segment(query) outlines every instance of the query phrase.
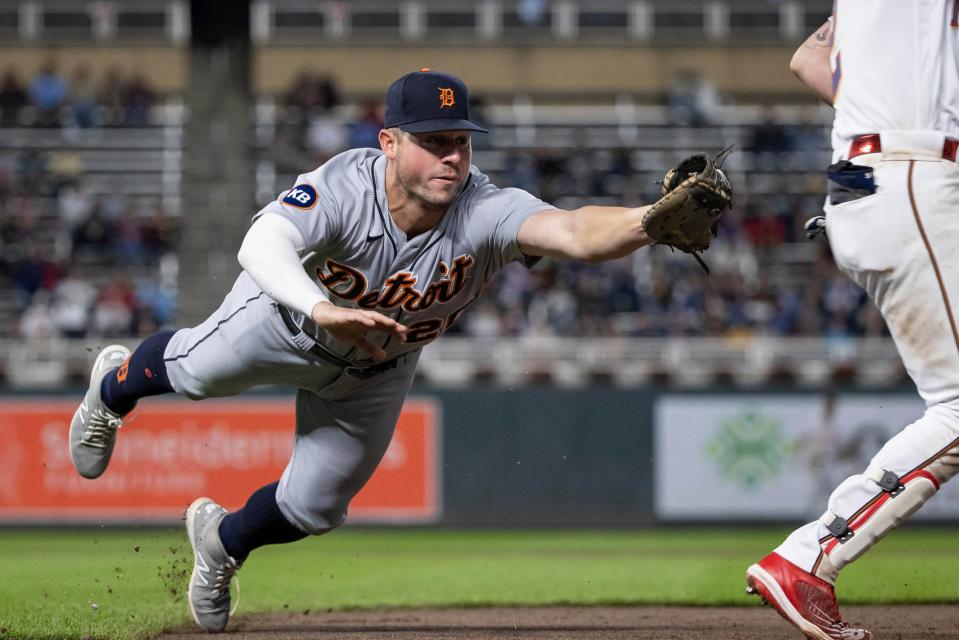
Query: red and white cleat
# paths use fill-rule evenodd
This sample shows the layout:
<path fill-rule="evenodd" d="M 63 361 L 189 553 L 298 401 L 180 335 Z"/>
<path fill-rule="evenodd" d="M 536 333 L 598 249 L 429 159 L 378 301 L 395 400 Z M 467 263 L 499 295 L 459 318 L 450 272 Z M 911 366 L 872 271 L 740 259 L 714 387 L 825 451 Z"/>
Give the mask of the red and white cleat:
<path fill-rule="evenodd" d="M 841 617 L 833 585 L 803 570 L 775 553 L 771 553 L 747 569 L 747 594 L 757 594 L 804 634 L 808 638 L 814 640 L 872 640 L 873 636 L 870 631 L 852 627 Z"/>

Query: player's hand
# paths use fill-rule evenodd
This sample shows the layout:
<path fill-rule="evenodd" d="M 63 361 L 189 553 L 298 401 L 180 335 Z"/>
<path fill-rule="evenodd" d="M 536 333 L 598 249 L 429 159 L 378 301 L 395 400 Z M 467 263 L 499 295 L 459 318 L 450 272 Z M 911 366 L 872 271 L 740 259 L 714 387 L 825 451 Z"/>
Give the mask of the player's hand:
<path fill-rule="evenodd" d="M 408 328 L 392 319 L 378 312 L 365 310 L 342 308 L 328 302 L 320 302 L 314 306 L 311 316 L 314 322 L 339 341 L 358 348 L 376 359 L 384 359 L 387 355 L 386 351 L 369 340 L 366 336 L 367 332 L 376 332 L 390 334 L 401 341 L 405 342 Z"/>

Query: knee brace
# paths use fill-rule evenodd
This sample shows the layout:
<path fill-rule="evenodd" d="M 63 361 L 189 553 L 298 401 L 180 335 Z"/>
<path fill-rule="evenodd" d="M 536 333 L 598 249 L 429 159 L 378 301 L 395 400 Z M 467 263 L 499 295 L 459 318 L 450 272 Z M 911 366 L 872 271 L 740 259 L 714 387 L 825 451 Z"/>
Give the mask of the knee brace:
<path fill-rule="evenodd" d="M 862 476 L 876 484 L 880 492 L 846 519 L 828 509 L 819 520 L 830 533 L 819 541 L 823 552 L 813 568 L 814 574 L 832 583 L 842 568 L 857 559 L 890 531 L 908 518 L 938 491 L 941 485 L 959 472 L 959 448 L 954 441 L 947 449 L 941 451 L 918 467 L 900 476 L 894 472 L 875 465 L 868 467 Z"/>

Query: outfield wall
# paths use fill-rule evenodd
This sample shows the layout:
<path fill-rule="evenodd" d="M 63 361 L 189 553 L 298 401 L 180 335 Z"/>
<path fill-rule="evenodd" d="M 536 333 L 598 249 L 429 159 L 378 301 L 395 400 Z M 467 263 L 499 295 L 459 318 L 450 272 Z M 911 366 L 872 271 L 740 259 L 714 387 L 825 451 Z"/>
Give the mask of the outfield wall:
<path fill-rule="evenodd" d="M 848 475 L 861 471 L 882 442 L 922 412 L 922 403 L 912 393 L 827 395 L 792 392 L 680 393 L 601 388 L 449 391 L 418 388 L 407 403 L 393 442 L 378 472 L 351 506 L 351 522 L 462 525 L 610 525 L 661 522 L 768 522 L 799 521 L 817 517 L 831 488 Z M 203 493 L 236 509 L 252 490 L 280 476 L 292 445 L 294 420 L 292 396 L 252 394 L 239 399 L 195 402 L 149 398 L 123 429 L 110 469 L 99 481 L 83 480 L 72 471 L 65 435 L 78 394 L 58 397 L 2 396 L 0 406 L 0 522 L 164 523 L 177 521 L 184 506 Z M 924 518 L 955 519 L 959 511 L 959 486 L 948 485 L 921 513 Z"/>

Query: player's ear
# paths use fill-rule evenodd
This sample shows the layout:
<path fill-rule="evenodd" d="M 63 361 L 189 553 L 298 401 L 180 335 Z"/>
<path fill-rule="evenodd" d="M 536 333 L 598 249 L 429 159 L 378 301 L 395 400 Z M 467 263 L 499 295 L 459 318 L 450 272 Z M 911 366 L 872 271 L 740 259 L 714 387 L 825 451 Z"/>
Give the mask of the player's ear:
<path fill-rule="evenodd" d="M 398 128 L 391 128 L 387 129 L 382 129 L 379 134 L 379 140 L 381 148 L 389 159 L 395 158 L 396 154 L 396 148 L 400 143 L 401 133 Z"/>

